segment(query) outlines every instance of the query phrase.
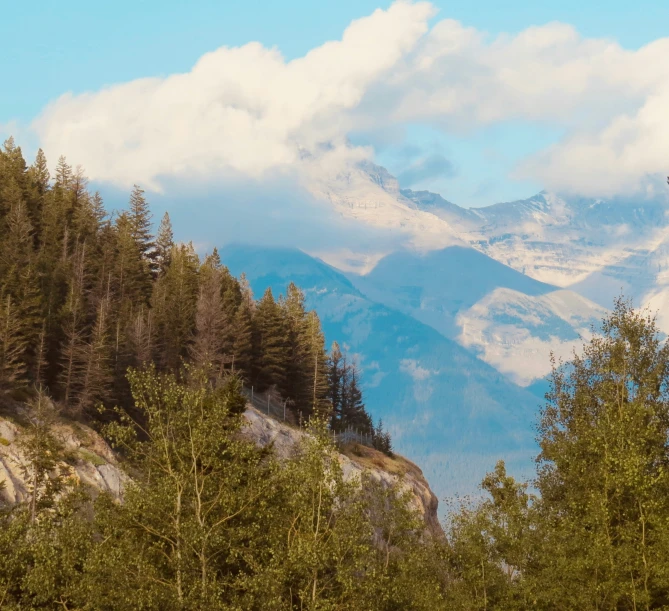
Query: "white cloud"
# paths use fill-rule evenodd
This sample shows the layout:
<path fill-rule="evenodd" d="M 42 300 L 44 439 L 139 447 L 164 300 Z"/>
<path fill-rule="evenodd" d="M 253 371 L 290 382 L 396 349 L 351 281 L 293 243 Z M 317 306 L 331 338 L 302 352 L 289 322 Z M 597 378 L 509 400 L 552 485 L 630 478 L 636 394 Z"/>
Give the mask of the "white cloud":
<path fill-rule="evenodd" d="M 665 119 L 669 100 L 669 38 L 658 40 L 638 50 L 626 50 L 612 40 L 583 38 L 569 24 L 553 23 L 494 38 L 445 18 L 429 29 L 428 20 L 436 13 L 430 3 L 401 1 L 350 24 L 339 41 L 328 42 L 297 59 L 286 62 L 278 51 L 253 42 L 238 48 L 223 47 L 202 57 L 190 72 L 163 78 L 147 78 L 80 95 L 66 94 L 51 104 L 33 124 L 48 155 L 65 154 L 73 164 L 83 163 L 92 178 L 125 186 L 137 181 L 157 191 L 168 176 L 220 178 L 233 174 L 259 180 L 289 171 L 303 183 L 322 176 L 325 159 L 329 175 L 374 152 L 347 144 L 347 135 L 356 130 L 394 130 L 410 122 L 428 122 L 441 129 L 460 131 L 509 120 L 539 122 L 563 129 L 565 139 L 519 166 L 518 175 L 541 179 L 547 188 L 600 196 L 637 187 L 646 175 L 665 171 L 669 157 L 669 124 Z"/>
<path fill-rule="evenodd" d="M 402 359 L 400 362 L 400 371 L 411 376 L 415 382 L 425 381 L 433 375 L 437 374 L 439 371 L 430 370 L 423 367 L 414 359 Z"/>
<path fill-rule="evenodd" d="M 359 105 L 368 84 L 396 64 L 427 30 L 427 20 L 434 12 L 428 3 L 397 2 L 387 11 L 376 10 L 371 16 L 352 22 L 340 41 L 325 43 L 301 58 L 286 63 L 278 51 L 253 42 L 238 48 L 223 47 L 202 57 L 189 73 L 172 75 L 165 79 L 149 78 L 109 87 L 101 91 L 75 96 L 66 94 L 49 106 L 34 124 L 47 153 L 64 154 L 73 162 L 84 163 L 91 178 L 126 185 L 138 181 L 154 189 L 159 188 L 161 176 L 197 174 L 208 176 L 230 172 L 258 178 L 271 171 L 295 165 L 307 152 L 312 155 L 327 141 L 331 159 L 335 157 L 331 148 L 346 150 L 344 142 L 349 125 L 344 111 Z"/>

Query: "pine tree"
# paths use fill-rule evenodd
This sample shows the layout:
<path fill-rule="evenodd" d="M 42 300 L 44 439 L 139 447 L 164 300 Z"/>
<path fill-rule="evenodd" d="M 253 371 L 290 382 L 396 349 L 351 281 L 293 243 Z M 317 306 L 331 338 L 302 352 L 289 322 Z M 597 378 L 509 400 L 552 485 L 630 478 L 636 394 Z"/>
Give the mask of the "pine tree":
<path fill-rule="evenodd" d="M 110 356 L 111 348 L 109 340 L 109 296 L 105 296 L 98 305 L 95 319 L 90 338 L 83 350 L 83 363 L 81 384 L 76 396 L 76 403 L 79 410 L 84 411 L 89 411 L 109 396 L 109 390 L 113 379 L 110 364 Z"/>
<path fill-rule="evenodd" d="M 342 430 L 342 402 L 344 366 L 344 357 L 337 342 L 333 342 L 328 360 L 328 381 L 329 393 L 328 397 L 332 408 L 331 427 L 336 430 Z"/>
<path fill-rule="evenodd" d="M 304 295 L 292 281 L 287 288 L 285 299 L 281 299 L 280 303 L 287 329 L 287 345 L 288 367 L 286 385 L 285 389 L 281 389 L 283 395 L 292 401 L 294 408 L 307 413 L 311 411 L 312 397 L 312 389 L 308 372 L 311 367 L 309 356 L 309 344 L 307 316 Z"/>
<path fill-rule="evenodd" d="M 10 295 L 4 296 L 0 292 L 0 390 L 9 391 L 19 388 L 25 384 L 25 375 L 27 368 L 25 361 L 26 342 L 22 332 L 22 326 L 18 309 L 14 304 Z"/>
<path fill-rule="evenodd" d="M 199 272 L 200 284 L 196 309 L 195 326 L 195 337 L 190 349 L 190 355 L 194 362 L 200 366 L 213 366 L 215 371 L 222 371 L 226 355 L 230 352 L 231 345 L 231 323 L 227 320 L 223 306 L 222 289 L 222 275 L 218 255 L 215 250 L 213 255 L 208 257 Z"/>
<path fill-rule="evenodd" d="M 50 175 L 47 162 L 46 157 L 41 147 L 37 152 L 35 161 L 29 170 L 30 178 L 37 189 L 40 195 L 44 195 L 50 188 Z"/>
<path fill-rule="evenodd" d="M 252 375 L 252 364 L 254 352 L 253 341 L 254 334 L 253 327 L 252 313 L 246 302 L 242 302 L 235 313 L 232 326 L 232 357 L 233 355 L 232 367 L 235 372 L 239 372 L 244 380 L 249 381 Z"/>
<path fill-rule="evenodd" d="M 129 214 L 131 233 L 141 257 L 147 267 L 152 274 L 157 272 L 156 258 L 158 254 L 155 249 L 155 245 L 151 231 L 151 220 L 152 216 L 150 210 L 149 205 L 144 196 L 144 191 L 138 185 L 134 185 L 130 198 L 129 207 Z"/>
<path fill-rule="evenodd" d="M 57 418 L 57 413 L 54 405 L 44 391 L 39 389 L 35 398 L 29 405 L 30 409 L 28 416 L 29 424 L 25 436 L 20 443 L 27 462 L 23 466 L 28 486 L 30 517 L 31 525 L 36 523 L 38 512 L 43 509 L 52 509 L 64 485 L 63 472 L 59 464 L 64 459 L 64 449 L 61 442 L 53 435 L 53 428 Z"/>
<path fill-rule="evenodd" d="M 142 306 L 135 313 L 129 329 L 126 334 L 128 338 L 132 360 L 132 366 L 137 367 L 141 367 L 151 362 L 155 352 L 155 330 L 153 322 L 154 316 L 153 309 Z"/>
<path fill-rule="evenodd" d="M 65 190 L 70 188 L 73 177 L 73 172 L 71 166 L 67 162 L 65 157 L 61 155 L 58 160 L 56 169 L 55 182 L 55 187 Z"/>
<path fill-rule="evenodd" d="M 306 318 L 306 353 L 307 357 L 305 361 L 306 369 L 306 379 L 309 384 L 310 393 L 309 412 L 327 420 L 331 418 L 332 406 L 328 400 L 327 356 L 325 350 L 325 340 L 318 317 L 315 311 L 310 311 Z"/>
<path fill-rule="evenodd" d="M 34 162 L 28 170 L 28 177 L 30 184 L 31 192 L 27 201 L 28 205 L 28 209 L 31 219 L 31 223 L 36 231 L 35 236 L 35 244 L 38 245 L 42 230 L 45 202 L 47 194 L 50 188 L 50 174 L 48 170 L 47 161 L 42 149 L 39 149 Z"/>
<path fill-rule="evenodd" d="M 86 327 L 84 295 L 86 249 L 82 246 L 77 248 L 74 255 L 68 295 L 61 317 L 63 321 L 63 340 L 60 352 L 60 365 L 59 384 L 65 404 L 75 397 L 80 386 L 85 365 Z"/>
<path fill-rule="evenodd" d="M 258 305 L 254 317 L 254 329 L 257 334 L 257 340 L 254 347 L 256 351 L 254 358 L 254 384 L 260 391 L 275 385 L 278 389 L 284 388 L 286 379 L 288 358 L 287 349 L 287 331 L 279 306 L 274 299 L 271 289 L 268 287 Z"/>
<path fill-rule="evenodd" d="M 174 246 L 171 251 L 169 267 L 164 275 L 157 280 L 152 301 L 155 317 L 158 345 L 161 356 L 161 365 L 168 370 L 175 371 L 180 367 L 181 359 L 186 356 L 195 331 L 195 322 L 198 294 L 198 276 L 199 260 L 191 244 Z"/>
<path fill-rule="evenodd" d="M 386 431 L 384 429 L 382 420 L 379 420 L 378 425 L 372 428 L 373 438 L 373 444 L 374 448 L 388 455 L 392 455 L 392 446 L 390 434 Z"/>
<path fill-rule="evenodd" d="M 47 379 L 46 379 L 48 368 L 48 349 L 47 342 L 46 321 L 44 321 L 37 340 L 37 344 L 35 352 L 35 373 L 34 377 L 36 387 L 41 388 L 46 386 Z"/>
<path fill-rule="evenodd" d="M 147 264 L 142 258 L 140 246 L 134 237 L 133 221 L 127 213 L 121 213 L 117 218 L 115 223 L 116 235 L 116 248 L 113 278 L 114 279 L 115 293 L 119 299 L 121 310 L 126 313 L 132 310 L 133 306 L 139 306 L 147 303 L 152 291 L 152 277 Z"/>
<path fill-rule="evenodd" d="M 358 430 L 367 434 L 371 434 L 373 429 L 372 422 L 366 411 L 361 390 L 358 383 L 359 375 L 357 364 L 354 361 L 347 365 L 347 370 L 345 378 L 345 383 L 342 390 L 345 397 L 343 404 L 345 406 L 342 412 L 342 421 L 348 426 L 352 426 Z"/>
<path fill-rule="evenodd" d="M 169 214 L 165 212 L 160 224 L 156 238 L 155 245 L 155 251 L 156 255 L 155 262 L 157 266 L 158 275 L 164 275 L 170 263 L 170 256 L 172 248 L 174 244 L 173 237 L 173 232 Z"/>

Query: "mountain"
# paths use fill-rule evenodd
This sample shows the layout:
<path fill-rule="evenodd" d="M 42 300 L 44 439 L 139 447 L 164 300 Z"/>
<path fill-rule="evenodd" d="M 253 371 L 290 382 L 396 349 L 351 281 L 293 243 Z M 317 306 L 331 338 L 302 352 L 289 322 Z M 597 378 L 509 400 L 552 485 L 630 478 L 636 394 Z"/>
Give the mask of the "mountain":
<path fill-rule="evenodd" d="M 403 247 L 391 253 L 364 253 L 366 273 L 344 273 L 301 251 L 229 246 L 221 254 L 233 273 L 246 272 L 256 293 L 268 286 L 281 293 L 291 279 L 306 290 L 308 304 L 319 311 L 329 340 L 337 339 L 356 354 L 364 370 L 369 408 L 389 425 L 398 448 L 421 465 L 439 493 L 470 491 L 498 456 L 508 459 L 522 472 L 533 452 L 532 427 L 550 366 L 549 354 L 566 357 L 595 329 L 621 290 L 638 304 L 669 306 L 669 201 L 665 192 L 657 188 L 635 198 L 593 199 L 543 192 L 530 198 L 473 209 L 465 209 L 432 192 L 401 189 L 397 179 L 381 167 L 366 162 L 311 185 L 315 194 L 329 201 L 341 215 L 375 227 L 400 230 L 406 237 Z M 669 315 L 658 320 L 669 333 Z"/>
<path fill-rule="evenodd" d="M 591 327 L 598 324 L 604 312 L 602 308 L 573 292 L 540 282 L 496 261 L 472 247 L 453 246 L 445 249 L 425 252 L 399 251 L 386 256 L 367 275 L 349 275 L 357 289 L 374 301 L 398 310 L 432 327 L 443 335 L 474 351 L 481 358 L 522 385 L 528 385 L 545 376 L 550 370 L 550 352 L 566 357 L 580 337 L 589 335 Z"/>
<path fill-rule="evenodd" d="M 328 341 L 336 340 L 357 358 L 363 370 L 367 406 L 376 419 L 381 417 L 391 432 L 397 450 L 420 465 L 438 495 L 475 493 L 480 480 L 499 458 L 505 459 L 515 474 L 529 474 L 535 452 L 533 431 L 539 400 L 535 395 L 517 385 L 453 340 L 414 318 L 365 296 L 350 279 L 327 264 L 298 250 L 229 245 L 220 250 L 221 259 L 234 275 L 245 272 L 255 293 L 260 295 L 269 285 L 276 294 L 283 293 L 291 280 L 305 291 L 308 306 L 318 310 Z"/>
<path fill-rule="evenodd" d="M 669 304 L 669 192 L 663 183 L 660 187 L 651 184 L 647 192 L 633 196 L 619 196 L 604 200 L 543 192 L 528 199 L 465 210 L 430 192 L 402 190 L 401 195 L 420 209 L 448 222 L 462 240 L 494 259 L 532 278 L 563 288 L 567 288 L 606 308 L 610 307 L 614 298 L 622 293 L 634 299 L 637 305 L 647 305 L 654 309 Z M 669 317 L 660 316 L 660 324 L 669 332 Z"/>

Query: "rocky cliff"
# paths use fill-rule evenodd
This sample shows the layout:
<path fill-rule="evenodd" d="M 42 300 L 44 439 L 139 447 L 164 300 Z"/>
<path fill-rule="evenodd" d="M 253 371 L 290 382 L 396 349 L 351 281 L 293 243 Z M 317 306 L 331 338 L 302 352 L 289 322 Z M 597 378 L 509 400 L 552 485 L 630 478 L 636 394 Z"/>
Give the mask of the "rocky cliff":
<path fill-rule="evenodd" d="M 341 448 L 339 458 L 344 476 L 347 480 L 358 476 L 365 471 L 382 484 L 390 486 L 399 482 L 402 489 L 411 492 L 412 505 L 423 517 L 429 532 L 438 536 L 443 534 L 437 515 L 438 500 L 418 467 L 413 463 L 398 454 L 391 458 L 376 450 L 362 445 L 354 444 Z M 262 446 L 272 444 L 278 457 L 288 457 L 304 435 L 303 431 L 282 423 L 263 414 L 250 406 L 245 413 L 248 424 L 246 429 L 249 436 Z"/>
<path fill-rule="evenodd" d="M 95 490 L 111 492 L 115 497 L 120 498 L 127 477 L 122 470 L 114 453 L 104 440 L 91 428 L 77 422 L 60 421 L 54 428 L 54 432 L 65 448 L 66 460 L 63 466 L 72 477 Z M 400 456 L 389 457 L 371 448 L 355 445 L 342 448 L 339 458 L 346 479 L 357 477 L 365 470 L 375 479 L 388 486 L 400 481 L 403 488 L 411 492 L 413 506 L 423 517 L 429 532 L 438 535 L 442 532 L 437 516 L 437 499 L 417 466 Z M 20 410 L 16 417 L 0 416 L 0 482 L 4 481 L 4 487 L 0 492 L 0 500 L 10 504 L 22 501 L 26 498 L 28 488 L 24 471 L 27 461 L 20 442 L 24 431 Z M 246 421 L 245 434 L 262 446 L 272 444 L 279 459 L 288 457 L 305 433 L 298 429 L 272 419 L 249 406 L 245 414 Z"/>
<path fill-rule="evenodd" d="M 90 428 L 77 422 L 61 421 L 53 426 L 54 435 L 62 442 L 65 453 L 65 461 L 62 465 L 69 476 L 94 490 L 110 492 L 119 499 L 127 477 L 120 468 L 116 456 L 100 435 Z M 27 463 L 26 457 L 21 445 L 21 439 L 25 429 L 22 423 L 21 412 L 17 411 L 16 417 L 0 416 L 0 482 L 5 482 L 0 492 L 0 501 L 11 504 L 25 500 L 28 489 L 25 470 Z"/>

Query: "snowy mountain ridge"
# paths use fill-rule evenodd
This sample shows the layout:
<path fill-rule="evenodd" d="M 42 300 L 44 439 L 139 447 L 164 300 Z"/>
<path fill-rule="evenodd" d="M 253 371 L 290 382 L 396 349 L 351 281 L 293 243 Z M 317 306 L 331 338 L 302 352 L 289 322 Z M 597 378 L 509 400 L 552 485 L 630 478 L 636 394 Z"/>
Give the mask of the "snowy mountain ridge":
<path fill-rule="evenodd" d="M 469 349 L 519 384 L 530 385 L 549 371 L 549 352 L 565 357 L 596 327 L 616 296 L 623 293 L 639 305 L 660 310 L 659 325 L 669 333 L 669 314 L 662 313 L 669 305 L 669 198 L 664 185 L 634 198 L 593 199 L 542 192 L 528 199 L 469 209 L 457 205 L 432 192 L 401 189 L 397 179 L 383 168 L 365 161 L 321 185 L 321 194 L 344 216 L 378 227 L 398 229 L 406 234 L 405 249 L 366 257 L 365 264 L 348 278 L 368 298 L 403 312 Z M 350 270 L 333 256 L 324 260 L 343 270 Z"/>

